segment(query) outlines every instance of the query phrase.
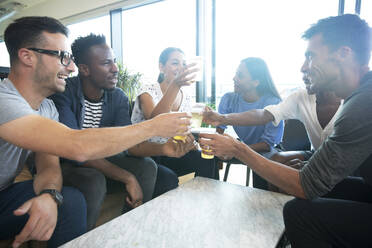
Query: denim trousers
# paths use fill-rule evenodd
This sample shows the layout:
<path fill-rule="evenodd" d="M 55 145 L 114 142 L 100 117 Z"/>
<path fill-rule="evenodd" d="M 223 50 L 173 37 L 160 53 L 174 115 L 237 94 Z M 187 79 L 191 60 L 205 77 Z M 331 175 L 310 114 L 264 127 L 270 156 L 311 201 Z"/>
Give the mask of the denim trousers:
<path fill-rule="evenodd" d="M 62 192 L 61 192 L 64 198 L 64 201 L 62 205 L 58 207 L 58 215 L 57 224 L 53 234 L 48 242 L 48 247 L 57 247 L 81 235 L 86 232 L 86 204 L 83 195 L 76 189 L 69 187 L 63 187 Z M 0 240 L 12 239 L 21 232 L 27 221 L 28 221 L 29 215 L 15 216 L 12 212 L 28 201 L 36 196 L 33 187 L 33 181 L 31 180 L 16 183 L 5 189 L 0 192 Z"/>

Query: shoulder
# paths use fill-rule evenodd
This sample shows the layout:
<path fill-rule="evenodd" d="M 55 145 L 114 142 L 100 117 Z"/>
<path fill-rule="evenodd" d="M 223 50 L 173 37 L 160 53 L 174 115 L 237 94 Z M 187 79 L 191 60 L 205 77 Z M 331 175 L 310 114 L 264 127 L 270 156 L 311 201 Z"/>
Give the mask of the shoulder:
<path fill-rule="evenodd" d="M 78 76 L 74 76 L 76 77 L 71 77 L 66 79 L 66 88 L 73 89 L 78 89 L 80 86 L 80 80 Z"/>
<path fill-rule="evenodd" d="M 372 112 L 369 110 L 371 105 L 372 105 L 372 77 L 370 80 L 366 81 L 347 98 L 345 99 L 341 113 L 345 113 L 345 112 L 349 115 L 358 115 L 366 117 L 366 115 Z"/>
<path fill-rule="evenodd" d="M 159 83 L 154 83 L 150 84 L 146 84 L 142 85 L 141 89 L 139 91 L 138 95 L 140 95 L 144 93 L 147 93 L 153 97 L 161 97 L 162 95 L 161 88 Z"/>
<path fill-rule="evenodd" d="M 310 95 L 308 94 L 306 89 L 302 88 L 298 89 L 292 93 L 286 98 L 282 101 L 289 102 L 294 102 L 298 103 L 305 102 L 314 101 L 315 99 L 315 95 Z"/>
<path fill-rule="evenodd" d="M 281 99 L 275 96 L 271 95 L 266 95 L 262 96 L 260 100 L 261 100 L 263 105 L 265 106 L 270 105 L 274 105 L 279 103 L 280 101 L 281 103 Z"/>
<path fill-rule="evenodd" d="M 228 104 L 235 100 L 235 101 L 239 99 L 239 95 L 236 93 L 232 92 L 228 92 L 223 95 L 221 99 L 221 103 L 226 104 Z"/>
<path fill-rule="evenodd" d="M 115 98 L 119 99 L 123 99 L 127 100 L 128 98 L 127 96 L 121 88 L 116 87 L 115 89 L 108 91 L 107 92 L 113 96 Z"/>
<path fill-rule="evenodd" d="M 58 112 L 55 105 L 53 101 L 49 99 L 44 99 L 41 104 L 40 107 L 40 115 L 44 117 L 45 117 L 58 121 Z"/>
<path fill-rule="evenodd" d="M 6 103 L 9 102 L 15 103 L 22 104 L 29 106 L 25 99 L 23 98 L 10 80 L 6 79 L 0 83 L 0 104 L 5 107 L 6 107 Z M 12 104 L 10 104 L 8 107 L 15 106 Z"/>

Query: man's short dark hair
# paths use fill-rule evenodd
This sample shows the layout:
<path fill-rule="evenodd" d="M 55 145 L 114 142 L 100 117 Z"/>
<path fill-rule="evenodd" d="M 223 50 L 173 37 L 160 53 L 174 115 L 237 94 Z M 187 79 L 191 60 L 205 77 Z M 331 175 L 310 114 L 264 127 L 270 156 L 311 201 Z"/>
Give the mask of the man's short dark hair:
<path fill-rule="evenodd" d="M 55 19 L 50 17 L 32 16 L 24 17 L 17 19 L 7 27 L 4 34 L 4 38 L 6 45 L 10 58 L 10 64 L 12 64 L 18 60 L 18 52 L 20 48 L 34 47 L 38 48 L 42 48 L 43 43 L 44 39 L 42 32 L 56 33 L 60 33 L 68 37 L 68 30 L 62 23 Z"/>
<path fill-rule="evenodd" d="M 83 64 L 87 64 L 88 60 L 88 51 L 92 46 L 106 44 L 106 39 L 104 35 L 98 35 L 91 33 L 87 36 L 83 37 L 79 36 L 73 43 L 71 47 L 72 53 L 75 59 L 75 61 L 76 65 Z"/>
<path fill-rule="evenodd" d="M 319 20 L 316 24 L 314 24 L 303 34 L 302 38 L 307 39 L 307 40 L 317 34 L 322 34 L 324 44 L 328 46 L 333 52 L 342 46 L 347 46 L 351 48 L 354 52 L 356 54 L 356 58 L 360 65 L 367 65 L 369 61 L 370 57 L 371 47 L 371 29 L 366 21 L 362 20 L 359 16 L 351 14 L 346 14 L 344 15 L 336 16 L 323 19 Z"/>

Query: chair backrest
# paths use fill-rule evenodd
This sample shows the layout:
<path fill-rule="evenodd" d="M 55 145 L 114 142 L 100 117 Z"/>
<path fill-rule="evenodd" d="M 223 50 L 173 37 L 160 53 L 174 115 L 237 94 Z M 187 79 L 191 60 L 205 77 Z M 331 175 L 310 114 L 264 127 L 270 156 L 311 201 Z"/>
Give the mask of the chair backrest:
<path fill-rule="evenodd" d="M 311 144 L 308 137 L 306 130 L 302 122 L 298 120 L 294 119 L 290 119 L 285 121 L 285 124 L 283 137 L 281 145 L 283 149 L 287 151 L 306 150 L 310 150 L 311 148 Z"/>
<path fill-rule="evenodd" d="M 8 78 L 7 77 L 10 71 L 10 68 L 8 67 L 1 67 L 0 65 L 0 79 Z"/>

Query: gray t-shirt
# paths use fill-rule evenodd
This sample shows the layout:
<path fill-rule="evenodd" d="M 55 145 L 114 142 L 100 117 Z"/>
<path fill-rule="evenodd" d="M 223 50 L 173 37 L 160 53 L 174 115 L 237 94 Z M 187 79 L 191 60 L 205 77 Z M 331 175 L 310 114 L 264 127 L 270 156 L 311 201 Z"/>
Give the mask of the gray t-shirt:
<path fill-rule="evenodd" d="M 20 94 L 9 79 L 4 79 L 0 84 L 0 125 L 28 115 L 35 115 L 35 114 L 58 121 L 58 113 L 53 102 L 48 99 L 44 99 L 37 111 L 33 110 L 28 103 Z M 13 183 L 14 179 L 22 170 L 26 160 L 31 151 L 18 147 L 0 138 L 0 191 L 4 189 Z"/>
<path fill-rule="evenodd" d="M 345 100 L 334 126 L 334 131 L 314 154 L 309 161 L 300 172 L 300 181 L 304 190 L 306 197 L 310 199 L 317 197 L 322 196 L 332 190 L 334 186 L 352 173 L 361 166 L 361 176 L 365 179 L 368 184 L 372 185 L 372 171 L 370 161 L 372 161 L 372 113 L 371 109 L 372 103 L 372 72 L 370 72 L 361 80 L 361 86 L 357 89 Z"/>

